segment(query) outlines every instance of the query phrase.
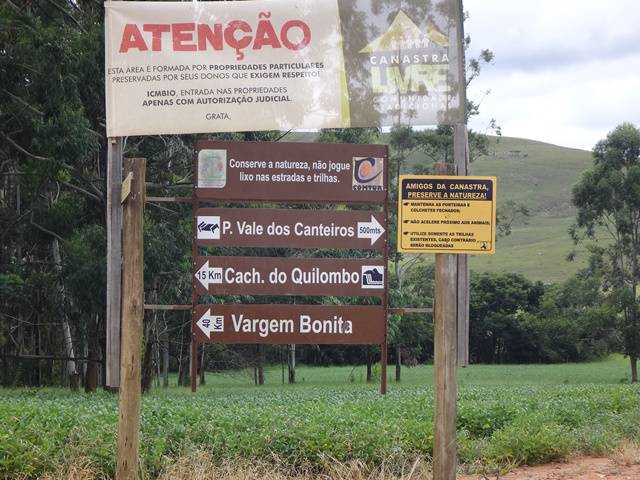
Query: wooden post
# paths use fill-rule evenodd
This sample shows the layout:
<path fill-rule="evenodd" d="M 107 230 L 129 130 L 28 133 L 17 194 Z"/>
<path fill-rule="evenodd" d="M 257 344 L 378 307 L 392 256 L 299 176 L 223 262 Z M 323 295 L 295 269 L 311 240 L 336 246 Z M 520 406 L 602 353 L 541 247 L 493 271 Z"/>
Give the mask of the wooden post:
<path fill-rule="evenodd" d="M 386 395 L 387 391 L 387 366 L 388 350 L 388 346 L 385 338 L 385 342 L 381 346 L 381 395 Z"/>
<path fill-rule="evenodd" d="M 295 344 L 290 344 L 288 347 L 288 384 L 296 384 L 296 348 Z"/>
<path fill-rule="evenodd" d="M 456 476 L 457 453 L 456 440 L 456 395 L 457 391 L 456 378 L 456 323 L 457 301 L 456 289 L 457 285 L 457 262 L 456 255 L 450 254 L 436 254 L 435 306 L 434 357 L 435 381 L 435 425 L 433 455 L 433 480 L 455 480 Z"/>
<path fill-rule="evenodd" d="M 195 286 L 193 276 L 192 279 L 192 293 L 191 297 L 192 319 L 190 327 L 191 339 L 190 367 L 191 385 L 191 389 L 192 393 L 196 393 L 197 389 L 197 382 L 196 380 L 198 363 L 197 354 L 198 344 L 195 335 L 193 317 L 195 313 L 195 309 L 198 302 L 198 295 Z M 196 258 L 198 255 L 197 228 L 196 226 L 197 214 L 200 204 L 199 200 L 196 194 L 196 189 L 197 185 L 194 185 L 192 203 L 192 266 L 195 267 Z M 193 160 L 193 178 L 197 179 L 197 159 Z"/>
<path fill-rule="evenodd" d="M 460 253 L 457 257 L 457 366 L 466 368 L 469 364 L 469 286 L 470 280 L 468 255 Z M 469 159 L 468 136 L 466 124 L 458 124 L 454 126 L 453 135 L 454 164 L 456 165 L 457 175 L 463 176 L 468 175 L 469 163 Z"/>
<path fill-rule="evenodd" d="M 385 321 L 384 330 L 384 341 L 381 347 L 381 386 L 380 384 L 381 395 L 385 396 L 387 393 L 387 373 L 388 351 L 388 331 L 389 309 L 389 275 L 388 270 L 390 245 L 387 231 L 385 238 L 386 245 L 384 251 L 385 278 L 384 276 L 385 286 L 384 295 L 382 300 L 385 313 L 384 317 Z M 387 190 L 384 206 L 384 214 L 385 218 L 389 223 L 389 214 L 388 210 L 389 206 L 389 193 Z M 388 169 L 386 169 L 384 174 L 385 176 L 384 183 L 388 185 Z M 387 159 L 388 157 L 388 146 L 387 148 Z"/>
<path fill-rule="evenodd" d="M 125 163 L 125 173 L 132 173 L 131 188 L 130 192 L 122 201 L 124 205 L 123 218 L 123 277 L 121 362 L 120 383 L 120 410 L 118 428 L 116 480 L 137 479 L 141 394 L 141 343 L 143 331 L 144 302 L 143 253 L 143 228 L 145 165 L 145 159 L 127 159 Z"/>
<path fill-rule="evenodd" d="M 453 137 L 454 163 L 457 169 L 457 175 L 465 176 L 469 174 L 469 150 L 467 124 L 467 116 L 466 67 L 464 41 L 464 15 L 463 0 L 458 0 L 456 4 L 457 34 L 458 39 L 456 47 L 458 59 L 458 81 L 460 89 L 460 106 L 465 116 L 463 122 L 453 126 Z M 468 255 L 457 255 L 457 289 L 458 295 L 457 326 L 457 365 L 463 367 L 469 366 L 469 290 L 470 280 Z"/>
<path fill-rule="evenodd" d="M 282 383 L 284 386 L 285 382 L 285 373 L 284 358 L 284 354 L 283 356 L 285 345 L 280 345 L 280 361 L 281 365 Z"/>
<path fill-rule="evenodd" d="M 122 160 L 123 144 L 121 136 L 107 139 L 107 210 L 106 214 L 107 234 L 107 286 L 106 319 L 105 390 L 117 391 L 120 384 L 120 338 L 121 316 L 121 274 L 122 262 L 121 256 L 122 212 L 120 197 L 122 178 Z"/>
<path fill-rule="evenodd" d="M 257 364 L 257 385 L 264 385 L 264 346 L 260 344 L 256 344 Z"/>
<path fill-rule="evenodd" d="M 191 379 L 191 390 L 194 394 L 197 390 L 197 379 L 198 361 L 197 354 L 198 348 L 198 344 L 194 338 L 192 338 L 191 343 L 190 365 Z"/>
<path fill-rule="evenodd" d="M 205 358 L 205 344 L 202 344 L 201 346 L 200 363 L 199 368 L 200 366 L 199 372 L 200 376 L 199 385 L 202 385 L 201 386 L 206 384 Z"/>
<path fill-rule="evenodd" d="M 457 256 L 453 254 L 435 254 L 434 334 L 435 403 L 435 420 L 433 458 L 433 480 L 455 480 L 456 476 L 457 455 L 456 438 L 456 403 L 457 387 L 456 383 L 457 343 L 457 310 L 458 306 L 457 289 L 457 273 L 458 269 Z M 447 174 L 446 168 L 453 165 L 437 164 L 435 174 Z"/>

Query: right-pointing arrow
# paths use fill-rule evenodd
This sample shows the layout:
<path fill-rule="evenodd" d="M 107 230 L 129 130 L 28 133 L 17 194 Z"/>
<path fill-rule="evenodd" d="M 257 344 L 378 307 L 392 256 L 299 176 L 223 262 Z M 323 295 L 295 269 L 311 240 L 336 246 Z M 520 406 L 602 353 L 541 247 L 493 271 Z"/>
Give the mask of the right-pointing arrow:
<path fill-rule="evenodd" d="M 369 238 L 371 241 L 371 246 L 384 234 L 385 230 L 376 219 L 372 214 L 370 222 L 358 222 L 357 229 L 357 238 Z"/>

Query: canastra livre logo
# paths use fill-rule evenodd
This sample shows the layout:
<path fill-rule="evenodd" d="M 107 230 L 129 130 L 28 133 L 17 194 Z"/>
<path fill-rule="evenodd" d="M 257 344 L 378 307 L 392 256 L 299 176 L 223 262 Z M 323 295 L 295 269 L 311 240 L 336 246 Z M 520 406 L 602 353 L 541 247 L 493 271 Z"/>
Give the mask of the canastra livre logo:
<path fill-rule="evenodd" d="M 434 23 L 428 23 L 424 32 L 402 11 L 399 11 L 387 31 L 375 39 L 359 51 L 360 54 L 368 54 L 371 71 L 371 81 L 374 92 L 380 94 L 417 94 L 433 92 L 446 94 L 448 89 L 446 76 L 449 64 L 448 50 L 449 38 Z"/>

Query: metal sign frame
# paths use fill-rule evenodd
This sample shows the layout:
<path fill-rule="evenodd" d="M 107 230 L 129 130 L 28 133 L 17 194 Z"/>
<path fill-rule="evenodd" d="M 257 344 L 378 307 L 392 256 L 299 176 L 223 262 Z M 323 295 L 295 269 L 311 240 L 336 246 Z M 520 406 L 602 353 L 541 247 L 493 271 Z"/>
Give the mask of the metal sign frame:
<path fill-rule="evenodd" d="M 199 247 L 215 245 L 215 241 L 198 239 L 198 214 L 240 210 L 240 208 L 229 209 L 227 203 L 256 203 L 326 205 L 370 205 L 383 207 L 377 211 L 367 211 L 365 215 L 380 217 L 384 231 L 376 243 L 383 243 L 375 247 L 369 247 L 370 252 L 382 250 L 382 257 L 370 261 L 384 266 L 384 288 L 371 294 L 380 298 L 384 321 L 381 345 L 381 394 L 387 394 L 387 348 L 389 301 L 388 283 L 389 235 L 388 198 L 389 194 L 388 171 L 388 145 L 275 143 L 265 142 L 227 142 L 197 141 L 194 146 L 193 174 L 194 182 L 194 192 L 192 204 L 192 265 L 193 271 L 191 305 L 192 320 L 191 325 L 191 387 L 193 392 L 197 390 L 198 346 L 208 340 L 196 323 L 209 308 L 221 308 L 225 311 L 230 311 L 231 305 L 219 306 L 204 305 L 197 303 L 201 294 L 210 294 L 196 284 L 195 273 L 204 260 L 199 255 Z M 330 194 L 324 193 L 316 186 L 285 190 L 273 188 L 259 189 L 239 188 L 238 176 L 232 178 L 212 175 L 210 184 L 218 187 L 199 188 L 199 152 L 204 149 L 230 151 L 234 159 L 240 155 L 246 154 L 250 156 L 247 162 L 267 158 L 267 162 L 280 158 L 296 162 L 296 155 L 311 158 L 310 162 L 328 162 L 330 158 L 342 164 L 349 164 L 352 169 L 338 177 L 344 191 L 332 187 Z M 361 159 L 373 158 L 382 160 L 381 176 L 383 188 L 357 193 L 354 177 L 356 158 Z M 328 337 L 316 336 L 299 339 L 292 343 L 307 344 L 321 343 L 332 344 Z M 293 241 L 291 245 L 282 240 L 280 247 L 306 249 L 319 247 Z M 256 248 L 267 248 L 272 244 L 255 239 L 247 243 L 241 243 L 237 246 L 250 246 Z M 299 212 L 321 212 L 314 215 L 322 216 L 331 212 L 327 210 L 293 210 Z M 306 290 L 294 293 L 280 293 L 276 295 L 314 295 Z M 291 309 L 286 303 L 272 306 L 263 305 L 264 309 L 280 308 Z M 321 245 L 320 248 L 360 248 L 356 246 Z M 366 292 L 347 292 L 345 296 L 371 296 Z M 368 262 L 369 258 L 357 259 L 339 259 L 343 262 Z M 277 262 L 277 258 L 254 257 L 270 263 Z M 322 307 L 313 305 L 296 305 L 297 309 Z M 274 175 L 268 167 L 262 170 L 262 175 Z M 334 341 L 337 344 L 355 344 L 342 339 Z M 221 161 L 214 158 L 212 165 L 220 170 L 223 166 L 214 164 Z M 214 204 L 215 208 L 203 208 L 202 203 Z M 231 343 L 239 343 L 239 336 L 234 336 Z M 282 211 L 275 209 L 265 209 L 265 213 Z M 319 259 L 305 257 L 304 263 Z M 339 306 L 346 311 L 356 306 Z M 349 211 L 347 215 L 357 215 L 361 212 Z M 233 289 L 225 291 L 222 295 L 232 294 Z M 259 295 L 275 295 L 273 291 Z M 255 343 L 270 343 L 253 339 Z M 247 213 L 256 209 L 242 209 Z M 282 337 L 274 343 L 283 343 Z M 248 308 L 236 303 L 236 307 Z M 233 257 L 237 260 L 248 257 Z M 281 261 L 291 263 L 288 258 Z M 257 163 L 262 168 L 265 163 Z M 339 289 L 332 294 L 340 294 Z M 367 339 L 364 344 L 372 344 Z"/>

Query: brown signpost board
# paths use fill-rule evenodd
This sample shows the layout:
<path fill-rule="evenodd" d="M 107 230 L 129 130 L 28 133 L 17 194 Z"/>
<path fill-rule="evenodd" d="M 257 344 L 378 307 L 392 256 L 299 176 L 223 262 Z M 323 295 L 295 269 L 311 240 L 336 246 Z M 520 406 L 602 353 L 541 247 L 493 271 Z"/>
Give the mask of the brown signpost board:
<path fill-rule="evenodd" d="M 382 344 L 385 340 L 386 311 L 383 306 L 292 305 L 252 305 L 233 304 L 219 305 L 195 305 L 192 327 L 196 341 L 203 343 L 250 344 Z"/>
<path fill-rule="evenodd" d="M 386 272 L 384 259 L 291 258 L 271 257 L 208 256 L 196 258 L 194 269 L 194 287 L 198 295 L 303 295 L 322 296 L 326 295 L 339 296 L 383 296 L 386 290 Z"/>
<path fill-rule="evenodd" d="M 206 246 L 316 248 L 383 249 L 386 245 L 387 220 L 383 211 L 338 211 L 248 208 L 203 208 L 196 211 L 196 228 L 197 244 Z"/>
<path fill-rule="evenodd" d="M 326 144 L 198 141 L 195 146 L 194 159 L 192 316 L 192 391 L 196 390 L 197 346 L 203 343 L 242 344 L 377 344 L 381 346 L 381 393 L 386 393 L 388 288 L 387 267 L 389 242 L 388 231 L 388 147 L 384 145 Z M 199 296 L 216 295 L 378 297 L 379 306 L 270 304 L 199 304 Z M 243 248 L 354 249 L 377 253 L 377 258 L 339 258 L 199 256 L 199 247 Z M 253 205 L 260 208 L 230 208 L 221 204 L 261 202 L 276 204 L 342 204 L 374 205 L 369 211 L 321 210 L 303 208 L 267 208 L 263 205 Z"/>
<path fill-rule="evenodd" d="M 273 202 L 340 203 L 383 203 L 387 195 L 388 150 L 386 145 L 286 143 L 198 141 L 195 148 L 196 176 L 194 192 L 199 200 L 245 201 L 258 200 Z"/>

